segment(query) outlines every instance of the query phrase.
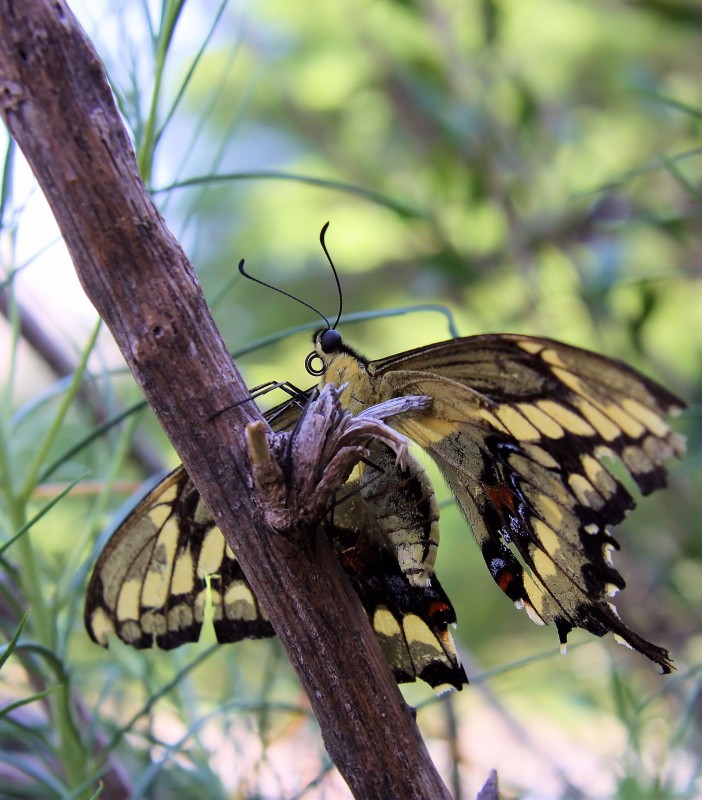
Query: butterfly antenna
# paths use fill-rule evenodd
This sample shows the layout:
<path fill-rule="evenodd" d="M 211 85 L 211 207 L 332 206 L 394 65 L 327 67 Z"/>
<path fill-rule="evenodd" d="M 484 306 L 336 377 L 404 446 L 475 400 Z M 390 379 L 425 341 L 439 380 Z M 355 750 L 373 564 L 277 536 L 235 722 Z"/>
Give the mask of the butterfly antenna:
<path fill-rule="evenodd" d="M 320 233 L 320 243 L 333 273 L 337 288 L 339 301 L 337 317 L 331 329 L 335 329 L 339 322 L 342 314 L 343 300 L 343 295 L 339 277 L 337 271 L 326 246 L 325 239 L 326 232 L 330 224 L 329 220 L 324 225 Z"/>
<path fill-rule="evenodd" d="M 267 288 L 275 291 L 301 304 L 311 310 L 322 318 L 328 329 L 332 327 L 329 322 L 328 318 L 320 311 L 315 307 L 298 297 L 288 292 L 268 283 L 250 275 L 245 269 L 245 260 L 241 259 L 238 266 L 239 271 L 242 276 L 250 280 Z"/>

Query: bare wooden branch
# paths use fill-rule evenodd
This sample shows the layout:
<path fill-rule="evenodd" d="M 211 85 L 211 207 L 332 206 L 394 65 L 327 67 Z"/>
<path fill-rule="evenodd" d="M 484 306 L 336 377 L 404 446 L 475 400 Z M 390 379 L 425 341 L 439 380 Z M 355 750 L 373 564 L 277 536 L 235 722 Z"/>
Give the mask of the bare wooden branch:
<path fill-rule="evenodd" d="M 129 366 L 225 536 L 237 554 L 253 588 L 266 610 L 307 692 L 320 724 L 326 748 L 357 798 L 446 798 L 449 794 L 434 769 L 412 717 L 397 688 L 358 601 L 323 535 L 311 553 L 272 533 L 254 500 L 244 431 L 247 425 L 264 423 L 247 392 L 214 325 L 192 267 L 153 204 L 141 180 L 132 148 L 116 109 L 100 61 L 63 0 L 0 0 L 0 109 L 6 124 L 29 162 L 53 210 L 86 293 L 111 330 Z"/>

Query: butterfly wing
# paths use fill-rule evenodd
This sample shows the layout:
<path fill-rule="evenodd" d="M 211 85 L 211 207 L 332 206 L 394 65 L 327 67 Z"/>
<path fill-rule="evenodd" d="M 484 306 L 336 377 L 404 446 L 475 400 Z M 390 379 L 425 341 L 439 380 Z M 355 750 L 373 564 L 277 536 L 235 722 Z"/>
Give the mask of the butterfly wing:
<path fill-rule="evenodd" d="M 85 621 L 89 635 L 96 643 L 107 646 L 110 633 L 137 648 L 149 648 L 154 645 L 167 650 L 199 639 L 208 599 L 211 604 L 214 628 L 219 642 L 274 636 L 273 628 L 252 592 L 237 560 L 200 498 L 196 488 L 183 468 L 179 467 L 158 484 L 133 510 L 108 542 L 96 564 L 87 591 Z"/>
<path fill-rule="evenodd" d="M 170 649 L 199 639 L 206 608 L 210 602 L 216 638 L 220 643 L 273 636 L 274 631 L 231 550 L 184 469 L 179 466 L 145 496 L 118 527 L 99 556 L 88 586 L 84 620 L 91 639 L 106 647 L 112 634 L 133 647 Z M 358 480 L 345 484 L 340 493 L 341 522 L 329 525 L 334 548 L 361 601 L 398 683 L 422 679 L 438 690 L 450 686 L 459 688 L 468 681 L 458 658 L 448 626 L 455 621 L 455 612 L 436 579 L 416 581 L 425 571 L 423 564 L 435 553 L 435 501 L 419 478 L 425 473 L 406 475 L 401 489 L 391 493 L 403 507 L 399 511 L 403 525 L 418 525 L 421 533 L 416 557 L 403 544 L 402 534 L 392 539 L 398 525 L 391 513 L 379 520 L 375 510 L 386 506 L 382 467 L 379 482 L 371 480 L 365 496 Z M 266 414 L 278 431 L 291 428 L 300 413 L 299 407 L 284 405 Z M 393 470 L 394 455 L 377 450 L 375 459 Z M 405 497 L 413 498 L 412 508 L 404 508 Z M 406 565 L 417 566 L 414 574 Z"/>
<path fill-rule="evenodd" d="M 518 607 L 525 607 L 535 621 L 556 624 L 563 645 L 571 628 L 580 627 L 600 636 L 610 632 L 669 671 L 672 666 L 667 651 L 638 636 L 621 621 L 610 599 L 625 583 L 611 563 L 611 551 L 618 546 L 609 531 L 635 505 L 629 492 L 601 461 L 604 456 L 620 460 L 645 494 L 665 485 L 664 459 L 684 452 L 684 440 L 665 423 L 664 416 L 679 411 L 684 405 L 669 392 L 622 363 L 546 339 L 514 335 L 492 335 L 453 340 L 372 363 L 369 368 L 384 395 L 425 394 L 433 397 L 432 412 L 393 418 L 391 424 L 426 449 L 438 465 L 471 524 L 493 578 Z"/>
<path fill-rule="evenodd" d="M 373 542 L 369 537 L 354 530 L 342 529 L 335 525 L 334 546 L 341 563 L 362 603 L 388 662 L 398 683 L 412 682 L 420 678 L 440 693 L 450 686 L 460 690 L 469 681 L 461 664 L 448 626 L 456 622 L 456 615 L 452 605 L 435 576 L 421 586 L 411 583 L 388 548 Z"/>
<path fill-rule="evenodd" d="M 421 465 L 410 457 L 404 469 L 397 466 L 395 455 L 386 445 L 378 443 L 371 447 L 367 460 L 358 464 L 349 480 L 340 490 L 331 523 L 331 537 L 337 555 L 363 605 L 387 660 L 398 682 L 425 681 L 439 692 L 450 686 L 459 689 L 468 682 L 449 629 L 456 620 L 455 610 L 434 574 L 434 561 L 438 544 L 438 505 L 429 479 Z"/>
<path fill-rule="evenodd" d="M 253 594 L 235 555 L 225 541 L 183 466 L 174 470 L 146 495 L 117 527 L 99 556 L 88 585 L 84 617 L 88 633 L 95 642 L 107 647 L 109 634 L 113 634 L 134 647 L 170 649 L 199 639 L 206 607 L 211 604 L 214 629 L 219 643 L 273 636 L 274 631 L 262 608 Z M 276 430 L 286 430 L 294 426 L 301 413 L 300 404 L 288 401 L 268 411 L 265 416 Z"/>

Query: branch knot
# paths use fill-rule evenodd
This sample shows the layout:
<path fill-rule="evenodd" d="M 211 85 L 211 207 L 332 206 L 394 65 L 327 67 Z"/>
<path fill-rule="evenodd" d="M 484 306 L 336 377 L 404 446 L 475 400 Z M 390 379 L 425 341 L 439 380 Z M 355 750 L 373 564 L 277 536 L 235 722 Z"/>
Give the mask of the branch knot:
<path fill-rule="evenodd" d="M 368 455 L 370 442 L 376 438 L 393 450 L 401 467 L 405 469 L 408 452 L 408 441 L 385 423 L 385 419 L 404 412 L 426 410 L 432 400 L 423 396 L 410 396 L 391 399 L 353 416 L 341 406 L 339 399 L 342 389 L 327 384 L 316 399 L 307 404 L 293 432 L 275 433 L 264 423 L 255 422 L 248 425 L 245 432 L 257 501 L 268 524 L 278 532 L 293 535 L 299 529 L 307 530 L 322 519 L 337 492 L 360 459 Z"/>

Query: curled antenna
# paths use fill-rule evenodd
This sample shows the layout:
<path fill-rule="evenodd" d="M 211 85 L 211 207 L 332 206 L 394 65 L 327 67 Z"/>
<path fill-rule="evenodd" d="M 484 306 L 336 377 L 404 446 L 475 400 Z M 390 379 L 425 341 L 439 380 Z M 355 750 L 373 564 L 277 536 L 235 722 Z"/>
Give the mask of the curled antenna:
<path fill-rule="evenodd" d="M 240 274 L 244 277 L 267 288 L 275 291 L 303 305 L 313 311 L 323 319 L 328 329 L 331 328 L 328 318 L 320 311 L 315 307 L 303 300 L 288 292 L 270 284 L 252 276 L 246 272 L 244 266 L 245 260 L 241 259 L 238 266 Z"/>
<path fill-rule="evenodd" d="M 245 260 L 241 259 L 238 266 L 239 271 L 242 276 L 256 283 L 273 290 L 301 304 L 314 312 L 324 320 L 327 329 L 331 330 L 335 330 L 339 322 L 342 313 L 343 297 L 339 276 L 326 246 L 325 239 L 325 234 L 330 224 L 328 220 L 323 226 L 320 233 L 320 244 L 331 268 L 334 276 L 337 288 L 339 301 L 337 316 L 333 325 L 331 325 L 328 318 L 320 311 L 315 307 L 298 297 L 288 292 L 255 277 L 246 272 L 245 267 Z"/>
<path fill-rule="evenodd" d="M 326 246 L 325 239 L 326 232 L 331 222 L 327 221 L 322 228 L 320 234 L 320 243 L 330 266 L 336 283 L 339 301 L 337 317 L 334 323 L 330 328 L 332 329 L 336 329 L 342 314 L 343 300 L 343 295 L 339 277 L 337 271 Z"/>

